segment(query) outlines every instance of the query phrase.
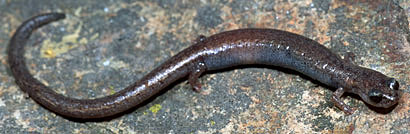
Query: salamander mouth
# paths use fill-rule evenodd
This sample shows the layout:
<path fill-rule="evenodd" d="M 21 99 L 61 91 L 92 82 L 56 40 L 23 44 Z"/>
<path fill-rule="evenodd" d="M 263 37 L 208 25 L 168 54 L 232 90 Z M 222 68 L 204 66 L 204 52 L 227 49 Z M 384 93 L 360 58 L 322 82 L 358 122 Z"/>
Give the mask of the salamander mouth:
<path fill-rule="evenodd" d="M 388 95 L 390 94 L 384 94 L 378 97 L 361 96 L 365 102 L 373 106 L 378 107 L 385 108 L 389 108 L 398 103 L 399 94 Z"/>

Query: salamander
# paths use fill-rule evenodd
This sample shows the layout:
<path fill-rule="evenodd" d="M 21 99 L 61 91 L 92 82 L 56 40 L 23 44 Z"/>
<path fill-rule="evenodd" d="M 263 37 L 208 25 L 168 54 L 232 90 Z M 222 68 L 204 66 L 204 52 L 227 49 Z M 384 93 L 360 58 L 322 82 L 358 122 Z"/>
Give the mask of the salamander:
<path fill-rule="evenodd" d="M 115 115 L 134 107 L 156 94 L 172 83 L 187 76 L 188 81 L 194 90 L 200 91 L 201 85 L 197 80 L 205 71 L 216 70 L 242 65 L 260 64 L 265 65 L 277 66 L 293 70 L 298 72 L 331 87 L 336 89 L 332 96 L 332 100 L 337 107 L 348 114 L 352 114 L 355 110 L 343 102 L 341 97 L 345 93 L 351 93 L 359 95 L 364 102 L 376 107 L 384 108 L 388 108 L 398 103 L 400 97 L 399 92 L 399 84 L 396 79 L 387 76 L 379 72 L 356 65 L 350 60 L 341 57 L 317 42 L 306 37 L 289 32 L 279 30 L 271 29 L 248 28 L 222 32 L 208 37 L 200 36 L 194 44 L 178 53 L 154 69 L 139 80 L 114 94 L 99 98 L 93 99 L 80 99 L 70 98 L 57 93 L 42 83 L 31 75 L 25 63 L 24 52 L 24 47 L 32 32 L 36 29 L 51 22 L 65 18 L 65 14 L 59 13 L 46 13 L 31 18 L 21 24 L 12 37 L 9 43 L 8 50 L 8 63 L 13 76 L 17 85 L 35 101 L 51 111 L 66 117 L 85 119 L 100 118 Z"/>

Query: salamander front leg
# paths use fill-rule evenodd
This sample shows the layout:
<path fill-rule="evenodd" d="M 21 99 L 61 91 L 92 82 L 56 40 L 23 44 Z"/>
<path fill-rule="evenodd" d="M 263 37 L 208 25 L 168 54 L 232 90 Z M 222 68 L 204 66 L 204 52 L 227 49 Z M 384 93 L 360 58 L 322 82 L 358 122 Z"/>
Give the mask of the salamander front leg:
<path fill-rule="evenodd" d="M 344 90 L 342 87 L 340 87 L 333 93 L 332 100 L 334 102 L 335 106 L 336 106 L 341 110 L 345 112 L 345 113 L 351 115 L 349 114 L 353 114 L 355 110 L 351 108 L 343 102 L 341 98 L 345 91 Z"/>
<path fill-rule="evenodd" d="M 203 35 L 200 35 L 191 43 L 195 45 L 201 43 L 205 41 L 207 37 Z"/>
<path fill-rule="evenodd" d="M 201 74 L 206 71 L 206 68 L 204 63 L 202 62 L 198 62 L 200 63 L 195 63 L 195 66 L 194 64 L 192 69 L 191 67 L 191 72 L 188 78 L 188 81 L 193 89 L 198 92 L 200 92 L 201 88 L 201 84 L 198 80 Z"/>

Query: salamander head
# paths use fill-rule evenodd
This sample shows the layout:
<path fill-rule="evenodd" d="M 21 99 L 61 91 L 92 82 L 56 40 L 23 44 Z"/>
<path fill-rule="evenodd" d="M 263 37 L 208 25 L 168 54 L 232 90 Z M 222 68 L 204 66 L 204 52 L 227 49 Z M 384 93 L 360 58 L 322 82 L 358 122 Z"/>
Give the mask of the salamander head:
<path fill-rule="evenodd" d="M 399 97 L 400 99 L 399 92 L 399 83 L 393 78 L 389 78 L 383 75 L 385 79 L 377 78 L 368 78 L 370 83 L 366 83 L 364 88 L 367 90 L 362 90 L 362 93 L 359 94 L 364 101 L 369 104 L 373 106 L 378 107 L 388 108 L 398 103 Z M 374 77 L 378 76 L 376 75 L 377 76 L 372 76 Z"/>

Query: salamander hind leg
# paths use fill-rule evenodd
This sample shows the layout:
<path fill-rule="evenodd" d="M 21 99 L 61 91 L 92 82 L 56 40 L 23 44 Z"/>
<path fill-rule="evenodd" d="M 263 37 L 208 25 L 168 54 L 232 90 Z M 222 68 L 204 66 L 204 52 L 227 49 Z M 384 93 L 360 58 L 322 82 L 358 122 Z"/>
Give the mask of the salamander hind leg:
<path fill-rule="evenodd" d="M 350 114 L 349 115 L 354 113 L 355 109 L 350 108 L 349 106 L 345 104 L 341 98 L 345 91 L 344 90 L 342 87 L 340 87 L 333 93 L 332 100 L 334 102 L 335 106 L 336 106 L 341 110 L 345 112 L 346 114 Z"/>
<path fill-rule="evenodd" d="M 206 67 L 204 63 L 203 62 L 199 62 L 197 63 L 193 63 L 191 70 L 190 68 L 190 73 L 188 77 L 188 81 L 193 89 L 198 92 L 200 92 L 202 84 L 201 86 L 201 84 L 198 80 L 198 79 L 202 73 L 206 71 Z"/>
<path fill-rule="evenodd" d="M 352 52 L 347 52 L 344 56 L 344 60 L 351 63 L 355 63 L 356 59 L 355 61 L 356 55 Z"/>

